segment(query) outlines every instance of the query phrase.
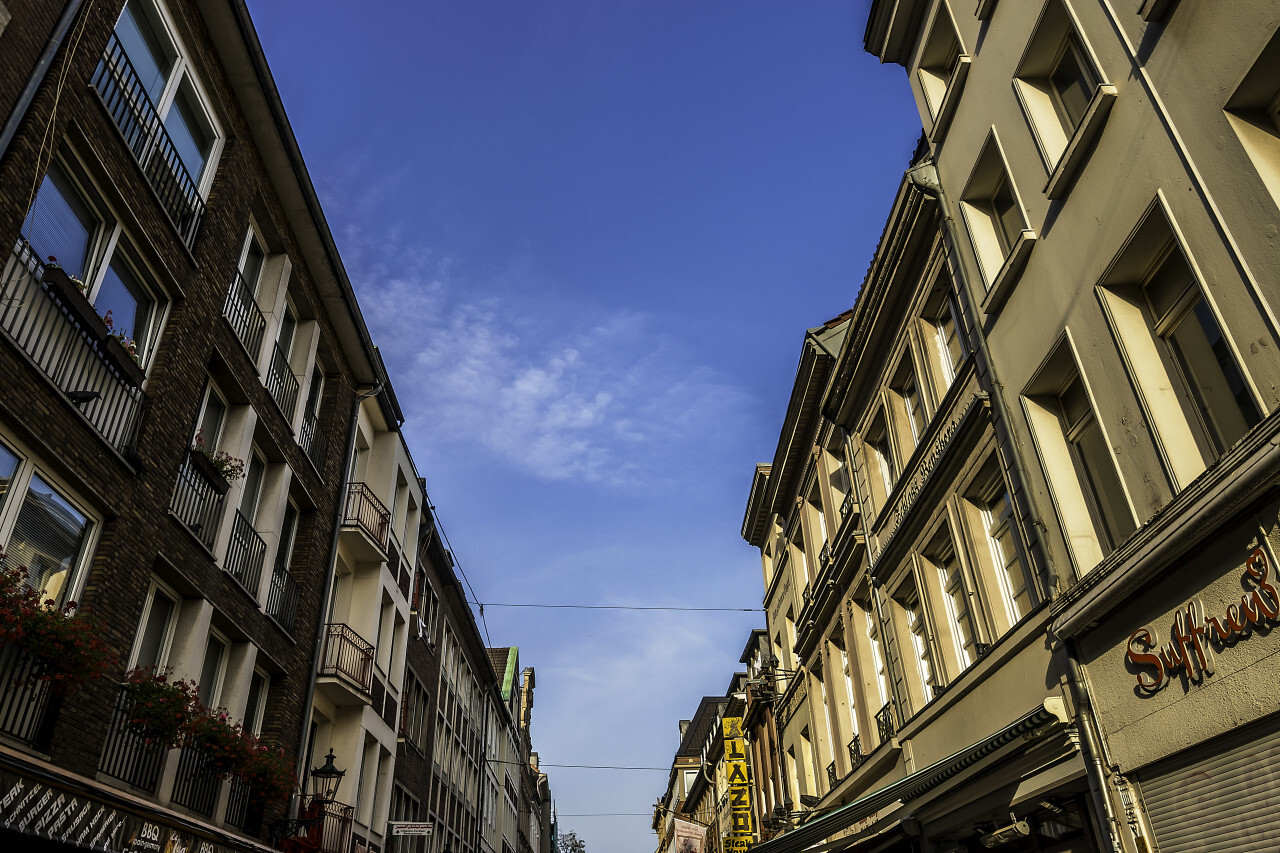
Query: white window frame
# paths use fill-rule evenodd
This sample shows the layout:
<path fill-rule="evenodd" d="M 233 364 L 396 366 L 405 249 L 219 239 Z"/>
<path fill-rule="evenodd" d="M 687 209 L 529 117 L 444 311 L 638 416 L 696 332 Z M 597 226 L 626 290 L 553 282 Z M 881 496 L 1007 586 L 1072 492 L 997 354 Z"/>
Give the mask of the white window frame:
<path fill-rule="evenodd" d="M 168 667 L 168 661 L 184 601 L 183 597 L 166 584 L 152 577 L 147 590 L 144 607 L 135 634 L 129 657 L 128 669 L 131 670 L 137 667 L 144 629 L 148 622 L 157 591 L 174 601 L 174 609 L 165 630 L 165 636 L 161 643 L 156 666 L 157 671 L 161 671 Z"/>
<path fill-rule="evenodd" d="M 971 171 L 958 205 L 987 290 L 979 296 L 984 313 L 994 313 L 1008 296 L 1029 255 L 1037 236 L 1028 219 L 1027 210 L 1002 149 L 996 130 L 992 127 Z M 993 201 L 1002 183 L 1006 186 L 1023 226 L 1018 235 L 1007 235 Z"/>
<path fill-rule="evenodd" d="M 87 503 L 66 487 L 60 478 L 54 475 L 21 443 L 4 434 L 0 434 L 0 445 L 17 458 L 13 474 L 0 504 L 0 541 L 7 550 L 33 477 L 37 476 L 53 489 L 56 495 L 86 517 L 87 529 L 80 553 L 68 570 L 70 574 L 69 582 L 65 584 L 59 604 L 79 600 L 87 578 L 88 570 L 98 543 L 103 524 L 101 515 L 92 511 Z M 17 568 L 11 562 L 9 568 Z"/>

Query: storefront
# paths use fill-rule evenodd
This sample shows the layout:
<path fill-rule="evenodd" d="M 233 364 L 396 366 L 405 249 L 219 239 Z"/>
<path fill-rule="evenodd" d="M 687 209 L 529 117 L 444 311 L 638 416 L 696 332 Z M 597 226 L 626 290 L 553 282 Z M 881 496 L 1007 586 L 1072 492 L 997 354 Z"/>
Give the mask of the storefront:
<path fill-rule="evenodd" d="M 1274 762 L 1280 755 L 1280 528 L 1280 497 L 1274 487 L 1280 467 L 1280 451 L 1264 436 L 1254 435 L 1222 462 L 1227 463 L 1194 484 L 1135 537 L 1112 567 L 1103 566 L 1088 592 L 1066 601 L 1053 626 L 1058 636 L 1073 639 L 1086 675 L 1107 762 L 1115 770 L 1127 821 L 1126 846 L 1165 853 L 1274 850 L 1280 847 L 1280 794 Z"/>

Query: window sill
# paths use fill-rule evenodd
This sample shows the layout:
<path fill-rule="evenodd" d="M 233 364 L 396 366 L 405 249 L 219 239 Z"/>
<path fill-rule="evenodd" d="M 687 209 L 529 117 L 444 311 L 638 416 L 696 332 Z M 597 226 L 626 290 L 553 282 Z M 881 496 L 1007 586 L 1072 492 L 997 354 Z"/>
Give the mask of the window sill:
<path fill-rule="evenodd" d="M 962 54 L 958 59 L 956 67 L 934 118 L 932 127 L 929 134 L 930 143 L 940 143 L 945 135 L 959 102 L 961 95 L 972 61 L 970 55 Z"/>
<path fill-rule="evenodd" d="M 977 18 L 984 21 L 989 20 L 993 13 L 997 4 L 997 0 L 979 0 L 979 1 L 974 13 Z"/>
<path fill-rule="evenodd" d="M 1066 194 L 1092 146 L 1100 134 L 1117 96 L 1117 90 L 1114 85 L 1105 84 L 1097 86 L 1080 124 L 1071 138 L 1049 177 L 1044 191 L 1047 197 L 1056 200 Z"/>
<path fill-rule="evenodd" d="M 1021 230 L 1017 244 L 1010 252 L 989 286 L 981 306 L 982 314 L 993 315 L 1000 310 L 1019 278 L 1037 238 L 1036 232 L 1031 228 Z"/>
<path fill-rule="evenodd" d="M 1146 22 L 1154 22 L 1162 20 L 1173 5 L 1173 0 L 1140 0 L 1138 11 L 1139 16 Z"/>

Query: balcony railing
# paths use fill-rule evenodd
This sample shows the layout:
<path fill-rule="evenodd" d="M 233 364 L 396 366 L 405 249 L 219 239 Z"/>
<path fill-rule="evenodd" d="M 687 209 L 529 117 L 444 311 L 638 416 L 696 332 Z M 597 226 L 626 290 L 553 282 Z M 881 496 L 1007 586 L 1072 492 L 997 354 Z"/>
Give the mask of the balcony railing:
<path fill-rule="evenodd" d="M 265 319 L 256 301 L 253 291 L 245 281 L 240 271 L 236 271 L 224 305 L 224 315 L 255 362 L 259 354 L 265 329 Z"/>
<path fill-rule="evenodd" d="M 51 700 L 51 682 L 38 680 L 35 662 L 15 645 L 0 646 L 0 732 L 37 749 L 44 750 L 51 744 L 52 724 L 56 719 L 58 699 Z"/>
<path fill-rule="evenodd" d="M 210 478 L 202 466 L 198 466 L 193 460 L 193 455 L 199 451 L 189 451 L 179 469 L 170 510 L 206 547 L 212 549 L 222 511 L 223 500 L 226 488 L 225 482 L 219 483 Z"/>
<path fill-rule="evenodd" d="M 257 821 L 251 821 L 251 812 L 256 810 L 250 808 L 252 801 L 252 792 L 250 784 L 241 778 L 233 776 L 230 781 L 229 794 L 225 814 L 225 823 L 229 826 L 255 835 L 259 827 L 253 823 L 260 823 L 261 816 L 258 808 Z"/>
<path fill-rule="evenodd" d="M 374 647 L 346 625 L 339 623 L 331 623 L 325 626 L 325 639 L 320 671 L 321 675 L 343 675 L 355 682 L 364 692 L 370 692 L 373 678 Z"/>
<path fill-rule="evenodd" d="M 256 598 L 265 555 L 266 545 L 249 520 L 240 511 L 236 510 L 225 562 L 225 569 L 238 584 Z"/>
<path fill-rule="evenodd" d="M 161 205 L 177 229 L 182 240 L 188 247 L 192 246 L 204 214 L 205 207 L 196 184 L 183 162 L 143 84 L 114 32 L 109 38 L 104 54 L 91 82 L 159 199 Z"/>
<path fill-rule="evenodd" d="M 274 349 L 266 381 L 266 388 L 288 420 L 292 418 L 296 404 L 299 388 L 297 377 L 293 373 L 286 354 L 277 344 Z"/>
<path fill-rule="evenodd" d="M 352 848 L 351 839 L 355 807 L 336 802 L 317 802 L 311 797 L 305 797 L 301 804 L 300 813 L 306 817 L 322 813 L 322 819 L 308 830 L 307 837 L 309 842 L 308 847 L 322 853 L 349 853 Z"/>
<path fill-rule="evenodd" d="M 827 776 L 829 784 L 829 790 L 834 789 L 837 785 L 839 780 L 836 763 L 834 761 L 827 766 Z"/>
<path fill-rule="evenodd" d="M 87 301 L 62 277 L 63 287 L 46 280 L 45 269 L 28 243 L 20 237 L 6 264 L 0 284 L 0 325 L 15 345 L 26 353 L 43 373 L 64 393 L 77 392 L 93 398 L 77 407 L 110 445 L 122 451 L 132 446 L 145 395 L 140 389 L 142 373 L 135 367 L 127 377 L 124 369 L 106 353 L 106 328 Z"/>
<path fill-rule="evenodd" d="M 851 765 L 851 771 L 857 769 L 864 762 L 865 758 L 863 754 L 859 734 L 855 734 L 848 745 L 848 749 Z"/>
<path fill-rule="evenodd" d="M 217 770 L 211 757 L 196 744 L 188 744 L 182 748 L 180 755 L 171 798 L 172 802 L 208 818 L 212 817 L 220 787 L 221 775 Z"/>
<path fill-rule="evenodd" d="M 854 498 L 852 490 L 850 490 L 845 496 L 841 504 L 840 512 L 842 520 L 848 517 L 853 510 Z"/>
<path fill-rule="evenodd" d="M 148 744 L 142 735 L 129 730 L 128 723 L 132 716 L 133 703 L 127 691 L 122 689 L 116 700 L 110 726 L 98 767 L 99 772 L 125 782 L 132 786 L 154 794 L 160 775 L 166 750 L 159 744 Z"/>
<path fill-rule="evenodd" d="M 363 481 L 349 484 L 342 526 L 358 526 L 368 534 L 384 552 L 387 548 L 390 517 L 390 512 Z"/>
<path fill-rule="evenodd" d="M 880 743 L 886 743 L 896 734 L 896 722 L 894 714 L 894 709 L 892 700 L 890 700 L 876 713 L 875 717 Z"/>
<path fill-rule="evenodd" d="M 293 627 L 299 593 L 298 586 L 281 561 L 277 559 L 277 563 L 273 570 L 266 609 L 268 615 L 287 631 L 292 631 Z"/>
<path fill-rule="evenodd" d="M 298 437 L 298 443 L 318 471 L 322 466 L 327 442 L 325 436 L 318 426 L 318 419 L 315 413 L 310 412 L 304 417 Z"/>

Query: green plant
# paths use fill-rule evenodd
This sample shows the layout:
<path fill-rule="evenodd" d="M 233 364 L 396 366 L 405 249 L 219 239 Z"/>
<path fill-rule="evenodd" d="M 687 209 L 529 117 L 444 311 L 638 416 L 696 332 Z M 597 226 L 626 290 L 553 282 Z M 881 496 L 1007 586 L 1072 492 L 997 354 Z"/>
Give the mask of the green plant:
<path fill-rule="evenodd" d="M 204 711 L 195 715 L 189 722 L 186 728 L 187 743 L 205 754 L 216 771 L 222 777 L 242 772 L 250 758 L 251 746 L 239 724 L 232 723 L 224 708 L 214 712 Z"/>
<path fill-rule="evenodd" d="M 34 664 L 28 680 L 52 682 L 62 690 L 74 690 L 103 675 L 116 662 L 116 655 L 102 639 L 103 627 L 100 620 L 89 618 L 73 600 L 59 608 L 53 599 L 42 599 L 44 591 L 31 588 L 27 567 L 7 568 L 5 552 L 0 551 L 0 644 L 12 644 L 24 651 Z"/>
<path fill-rule="evenodd" d="M 245 466 L 243 460 L 233 456 L 226 451 L 220 450 L 213 452 L 205 448 L 202 429 L 197 431 L 192 446 L 192 450 L 204 454 L 227 482 L 232 483 L 243 477 L 245 473 Z"/>
<path fill-rule="evenodd" d="M 147 743 L 172 748 L 181 744 L 192 722 L 201 712 L 195 684 L 185 680 L 169 678 L 169 669 L 159 670 L 150 667 L 131 670 L 126 676 L 125 689 L 131 701 L 127 728 L 145 739 Z"/>

